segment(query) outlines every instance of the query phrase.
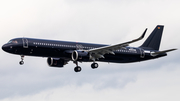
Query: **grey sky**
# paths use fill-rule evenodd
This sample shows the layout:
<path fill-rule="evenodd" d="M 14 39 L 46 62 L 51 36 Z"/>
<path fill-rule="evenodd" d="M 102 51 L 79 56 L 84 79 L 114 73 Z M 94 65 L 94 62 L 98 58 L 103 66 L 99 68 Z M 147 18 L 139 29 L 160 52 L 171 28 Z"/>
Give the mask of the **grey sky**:
<path fill-rule="evenodd" d="M 62 40 L 87 42 L 92 43 L 115 44 L 131 40 L 140 36 L 146 28 L 148 28 L 148 32 L 143 40 L 132 44 L 129 46 L 140 46 L 157 24 L 165 25 L 163 36 L 160 49 L 161 50 L 176 48 L 180 49 L 180 36 L 179 32 L 180 20 L 179 8 L 180 1 L 176 0 L 169 1 L 165 0 L 109 0 L 77 0 L 32 0 L 28 1 L 22 0 L 5 0 L 0 2 L 0 44 L 1 46 L 12 38 L 21 37 L 25 37 L 40 38 Z M 25 63 L 22 67 L 18 63 L 20 60 L 20 56 L 9 54 L 0 50 L 0 59 L 1 63 L 0 70 L 0 101 L 30 101 L 34 100 L 45 101 L 58 101 L 56 100 L 75 101 L 97 101 L 101 100 L 106 101 L 112 100 L 113 101 L 121 100 L 126 101 L 145 101 L 160 100 L 167 101 L 172 100 L 179 101 L 180 86 L 180 63 L 179 50 L 169 53 L 168 56 L 159 59 L 136 63 L 127 64 L 99 63 L 99 68 L 95 70 L 90 69 L 90 63 L 80 63 L 83 72 L 75 73 L 72 69 L 76 66 L 71 62 L 63 68 L 57 68 L 47 67 L 46 58 L 36 57 L 25 57 Z"/>

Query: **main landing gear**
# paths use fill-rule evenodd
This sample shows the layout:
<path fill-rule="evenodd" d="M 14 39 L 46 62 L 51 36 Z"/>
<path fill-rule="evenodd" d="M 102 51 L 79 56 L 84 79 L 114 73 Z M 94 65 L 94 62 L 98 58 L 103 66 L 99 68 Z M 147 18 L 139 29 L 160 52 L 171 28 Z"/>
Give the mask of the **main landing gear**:
<path fill-rule="evenodd" d="M 76 66 L 74 69 L 75 72 L 80 72 L 82 70 L 80 66 Z"/>
<path fill-rule="evenodd" d="M 94 69 L 98 68 L 98 63 L 95 63 L 95 62 L 91 64 L 91 68 Z"/>
<path fill-rule="evenodd" d="M 21 61 L 18 63 L 21 65 L 25 64 L 24 63 L 23 59 L 24 61 L 24 57 L 25 56 L 21 55 Z"/>
<path fill-rule="evenodd" d="M 79 66 L 78 67 L 78 62 L 76 61 L 73 62 L 77 65 L 76 66 L 74 69 L 75 72 L 79 72 L 83 69 Z M 91 68 L 94 69 L 98 68 L 99 64 L 98 66 L 98 63 L 95 63 L 95 62 L 91 64 Z"/>
<path fill-rule="evenodd" d="M 78 66 L 78 62 L 76 61 L 73 62 L 77 65 L 76 66 L 74 69 L 75 72 L 80 72 L 82 70 L 80 66 Z"/>

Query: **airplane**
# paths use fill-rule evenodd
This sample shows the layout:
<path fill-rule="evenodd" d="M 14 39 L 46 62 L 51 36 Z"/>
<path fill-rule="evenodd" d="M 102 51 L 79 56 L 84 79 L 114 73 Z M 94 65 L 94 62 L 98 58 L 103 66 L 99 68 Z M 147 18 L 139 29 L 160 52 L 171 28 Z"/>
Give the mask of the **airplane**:
<path fill-rule="evenodd" d="M 75 72 L 79 72 L 83 69 L 78 65 L 78 62 L 92 62 L 91 66 L 93 70 L 94 69 L 99 67 L 98 63 L 96 63 L 97 61 L 101 62 L 116 63 L 125 63 L 138 62 L 167 56 L 167 52 L 173 51 L 177 49 L 170 49 L 162 51 L 159 51 L 160 44 L 164 26 L 162 25 L 157 25 L 150 35 L 149 36 L 141 46 L 137 47 L 130 47 L 129 44 L 136 42 L 144 38 L 147 28 L 145 30 L 142 35 L 138 38 L 134 40 L 125 42 L 123 43 L 113 45 L 95 44 L 90 43 L 74 42 L 65 41 L 49 40 L 40 39 L 28 38 L 22 37 L 24 38 L 16 38 L 12 39 L 7 43 L 2 46 L 2 49 L 6 52 L 18 55 L 22 56 L 21 57 L 21 61 L 18 63 L 23 66 L 24 62 L 24 56 L 32 56 L 43 57 L 47 57 L 47 62 L 49 66 L 54 67 L 58 67 L 60 68 L 67 64 L 69 61 L 73 61 L 76 65 L 74 69 Z"/>

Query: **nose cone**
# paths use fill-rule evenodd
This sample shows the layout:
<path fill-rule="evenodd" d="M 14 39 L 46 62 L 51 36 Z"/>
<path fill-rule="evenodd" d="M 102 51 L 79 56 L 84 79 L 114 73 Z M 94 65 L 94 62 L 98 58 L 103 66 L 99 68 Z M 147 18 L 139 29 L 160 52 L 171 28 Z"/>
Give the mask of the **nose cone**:
<path fill-rule="evenodd" d="M 6 44 L 2 46 L 2 50 L 6 51 L 6 53 L 9 48 L 8 45 L 7 46 Z"/>
<path fill-rule="evenodd" d="M 1 49 L 5 51 L 5 45 L 3 45 L 2 47 L 3 48 Z"/>

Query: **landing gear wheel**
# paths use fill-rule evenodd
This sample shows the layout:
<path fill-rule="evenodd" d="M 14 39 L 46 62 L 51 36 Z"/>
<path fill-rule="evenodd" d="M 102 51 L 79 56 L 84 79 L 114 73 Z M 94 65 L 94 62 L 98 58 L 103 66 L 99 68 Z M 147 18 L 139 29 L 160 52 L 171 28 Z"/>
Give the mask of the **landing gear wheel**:
<path fill-rule="evenodd" d="M 76 66 L 74 69 L 75 72 L 80 72 L 82 70 L 80 66 Z"/>
<path fill-rule="evenodd" d="M 19 64 L 22 65 L 24 64 L 24 61 L 20 61 Z"/>
<path fill-rule="evenodd" d="M 24 55 L 21 55 L 21 61 L 18 63 L 21 65 L 25 64 L 24 63 L 23 59 L 24 61 Z"/>
<path fill-rule="evenodd" d="M 94 69 L 98 68 L 98 64 L 96 63 L 92 63 L 91 65 L 92 69 Z"/>

